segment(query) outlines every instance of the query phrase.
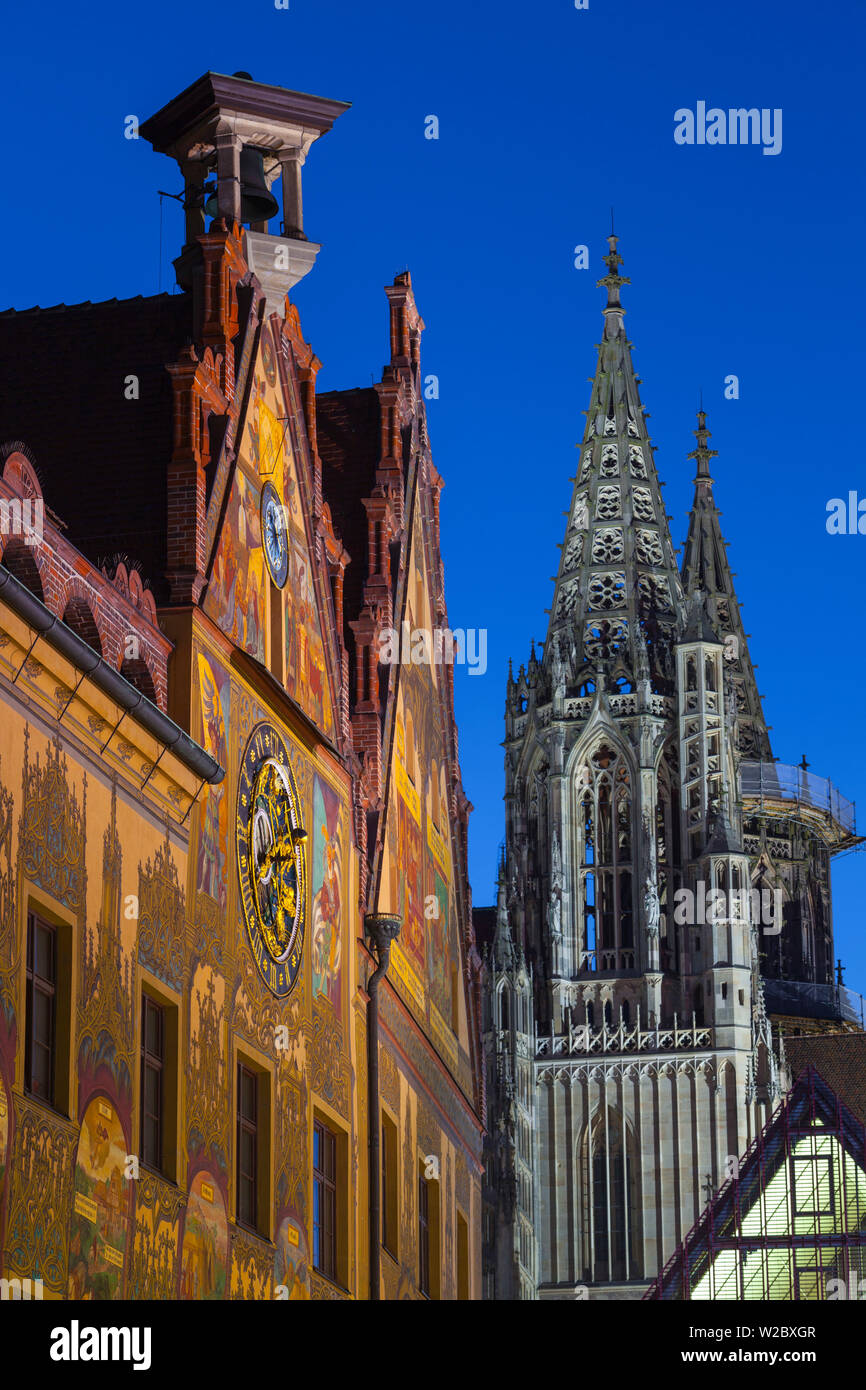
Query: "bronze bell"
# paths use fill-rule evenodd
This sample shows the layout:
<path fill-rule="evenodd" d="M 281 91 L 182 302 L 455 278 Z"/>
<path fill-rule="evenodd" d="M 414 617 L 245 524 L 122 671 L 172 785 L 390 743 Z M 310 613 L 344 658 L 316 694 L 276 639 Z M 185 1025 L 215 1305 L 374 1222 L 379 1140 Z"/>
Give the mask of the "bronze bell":
<path fill-rule="evenodd" d="M 279 205 L 268 188 L 265 178 L 263 164 L 263 151 L 253 146 L 242 146 L 239 163 L 241 189 L 240 212 L 240 222 L 244 224 L 268 222 L 279 210 Z M 215 190 L 206 201 L 204 211 L 209 218 L 218 216 L 217 194 Z"/>

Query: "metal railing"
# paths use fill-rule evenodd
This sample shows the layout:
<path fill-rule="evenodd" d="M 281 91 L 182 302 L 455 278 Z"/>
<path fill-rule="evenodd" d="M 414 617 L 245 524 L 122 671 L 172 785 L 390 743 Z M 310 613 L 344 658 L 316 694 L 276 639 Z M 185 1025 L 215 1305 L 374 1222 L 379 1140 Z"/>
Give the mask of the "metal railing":
<path fill-rule="evenodd" d="M 819 810 L 827 810 L 848 834 L 855 835 L 855 803 L 843 797 L 828 779 L 814 775 L 801 767 L 774 762 L 743 761 L 740 766 L 740 782 L 742 797 L 791 800 Z"/>
<path fill-rule="evenodd" d="M 797 1016 L 818 1019 L 845 1020 L 866 1029 L 866 1001 L 862 995 L 844 986 L 799 981 L 781 980 L 764 977 L 763 983 L 766 1009 L 768 1013 Z"/>

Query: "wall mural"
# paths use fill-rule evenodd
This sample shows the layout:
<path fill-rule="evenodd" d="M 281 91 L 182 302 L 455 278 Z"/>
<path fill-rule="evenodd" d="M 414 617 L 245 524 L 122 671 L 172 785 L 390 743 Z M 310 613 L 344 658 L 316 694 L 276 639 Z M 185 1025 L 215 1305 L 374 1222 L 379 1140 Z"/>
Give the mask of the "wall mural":
<path fill-rule="evenodd" d="M 298 477 L 298 465 L 282 386 L 277 377 L 275 355 L 268 329 L 262 334 L 262 344 L 251 397 L 247 427 L 241 435 L 240 458 L 260 484 L 269 482 L 283 502 L 289 546 L 287 582 L 283 590 L 286 669 L 285 690 L 328 737 L 333 737 L 334 723 L 321 628 Z"/>
<path fill-rule="evenodd" d="M 217 1300 L 225 1297 L 229 1242 L 228 1222 L 225 1201 L 217 1178 L 207 1170 L 200 1170 L 195 1176 L 191 1185 L 185 1218 L 181 1260 L 180 1297 L 187 1300 Z"/>
<path fill-rule="evenodd" d="M 432 872 L 432 887 L 438 909 L 438 915 L 432 915 L 425 920 L 427 931 L 427 970 L 433 999 L 446 1017 L 450 1017 L 451 1007 L 451 943 L 449 929 L 449 888 L 435 868 Z"/>
<path fill-rule="evenodd" d="M 403 919 L 399 940 L 393 947 L 391 977 L 418 1014 L 426 1019 L 434 1044 L 453 1071 L 458 1066 L 458 1044 L 455 1028 L 453 980 L 460 980 L 460 956 L 455 927 L 445 750 L 441 732 L 441 683 L 436 664 L 400 666 L 393 758 L 393 773 L 386 831 L 386 848 L 379 902 L 380 910 L 397 910 Z M 423 568 L 414 559 L 423 555 L 423 536 L 418 518 L 413 528 L 411 574 L 406 613 L 410 628 L 418 615 L 429 622 L 431 607 Z"/>
<path fill-rule="evenodd" d="M 400 794 L 397 804 L 397 861 L 401 869 L 400 909 L 403 919 L 400 935 L 401 945 L 415 967 L 423 973 L 426 967 L 424 904 L 420 809 L 416 812 L 417 799 L 410 803 Z"/>
<path fill-rule="evenodd" d="M 72 1299 L 116 1299 L 123 1297 L 123 1276 L 134 1186 L 125 1177 L 127 1146 L 121 1122 L 113 1104 L 104 1096 L 96 1096 L 88 1104 L 81 1126 L 75 1169 L 73 1214 L 70 1232 L 68 1297 Z"/>
<path fill-rule="evenodd" d="M 263 552 L 259 506 L 260 494 L 239 467 L 235 473 L 212 573 L 204 601 L 204 610 L 232 640 L 260 661 L 265 661 L 265 564 Z"/>
<path fill-rule="evenodd" d="M 330 1001 L 339 1017 L 341 1010 L 343 830 L 340 799 L 337 794 L 316 774 L 313 784 L 312 863 L 312 921 L 311 942 L 313 998 L 324 996 Z"/>
<path fill-rule="evenodd" d="M 286 656 L 286 687 L 289 693 L 329 738 L 333 736 L 334 726 L 323 645 L 306 539 L 302 532 L 290 527 L 289 576 L 285 592 Z"/>
<path fill-rule="evenodd" d="M 306 1300 L 310 1298 L 310 1264 L 308 1244 L 303 1226 L 295 1217 L 288 1215 L 281 1221 L 277 1235 L 274 1270 L 274 1285 L 286 1288 L 288 1301 Z"/>
<path fill-rule="evenodd" d="M 214 898 L 223 909 L 227 902 L 228 849 L 228 825 L 229 817 L 227 779 L 203 792 L 199 815 L 200 819 L 196 879 L 197 890 Z M 203 747 L 226 769 L 228 764 L 227 732 L 230 720 L 231 683 L 228 673 L 213 657 L 199 652 L 197 658 L 201 711 Z"/>

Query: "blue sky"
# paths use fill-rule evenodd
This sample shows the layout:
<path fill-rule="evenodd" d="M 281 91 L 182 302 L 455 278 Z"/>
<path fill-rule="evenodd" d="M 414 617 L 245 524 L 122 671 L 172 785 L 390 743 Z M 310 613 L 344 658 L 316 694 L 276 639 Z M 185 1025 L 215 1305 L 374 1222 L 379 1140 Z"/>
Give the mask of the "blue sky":
<path fill-rule="evenodd" d="M 385 283 L 409 266 L 424 321 L 423 370 L 439 376 L 440 398 L 427 404 L 435 461 L 446 482 L 441 515 L 451 624 L 488 630 L 488 671 L 483 677 L 459 670 L 456 685 L 464 785 L 472 801 L 471 868 L 475 904 L 490 902 L 503 819 L 502 720 L 508 655 L 520 662 L 544 631 L 570 488 L 601 328 L 602 292 L 596 289 L 612 204 L 630 286 L 622 294 L 676 546 L 684 537 L 693 471 L 687 460 L 701 388 L 716 449 L 716 491 L 775 751 L 783 762 L 807 758 L 865 813 L 863 580 L 866 536 L 828 536 L 826 502 L 866 488 L 860 429 L 863 347 L 863 8 L 850 3 L 639 3 L 635 0 L 543 0 L 535 5 L 291 0 L 287 11 L 266 0 L 153 3 L 132 7 L 94 2 L 86 11 L 57 4 L 13 7 L 4 18 L 3 132 L 6 252 L 0 270 L 2 307 L 122 297 L 168 288 L 182 232 L 178 207 L 165 202 L 161 266 L 158 189 L 178 191 L 177 171 L 144 143 L 122 138 L 127 114 L 144 119 L 210 67 L 351 102 L 352 108 L 310 153 L 304 181 L 306 230 L 324 245 L 315 270 L 296 292 L 306 335 L 323 361 L 322 389 L 370 384 L 388 355 Z M 753 146 L 679 146 L 674 141 L 674 111 L 708 106 L 782 108 L 782 151 L 774 157 Z M 866 943 L 861 929 L 866 854 L 839 860 L 833 874 L 837 951 L 848 964 L 847 983 L 866 992 Z M 590 246 L 590 270 L 575 270 L 573 247 Z M 439 140 L 424 139 L 425 116 L 439 117 Z M 724 400 L 724 379 L 739 377 L 739 400 Z"/>

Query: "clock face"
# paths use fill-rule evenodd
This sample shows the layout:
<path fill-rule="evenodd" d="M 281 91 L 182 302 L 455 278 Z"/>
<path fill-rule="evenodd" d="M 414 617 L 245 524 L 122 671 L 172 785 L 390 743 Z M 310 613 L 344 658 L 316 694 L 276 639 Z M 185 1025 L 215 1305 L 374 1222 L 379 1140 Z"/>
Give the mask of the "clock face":
<path fill-rule="evenodd" d="M 288 540 L 285 513 L 275 489 L 270 483 L 266 483 L 262 491 L 261 506 L 261 521 L 263 546 L 267 565 L 274 583 L 280 588 L 284 587 L 288 576 Z"/>
<path fill-rule="evenodd" d="M 300 821 L 298 796 L 285 745 L 278 731 L 264 722 L 253 730 L 244 753 L 239 775 L 236 827 L 238 873 L 248 938 L 261 976 L 274 994 L 284 997 L 293 988 L 302 960 L 306 914 L 306 891 L 305 832 Z"/>

